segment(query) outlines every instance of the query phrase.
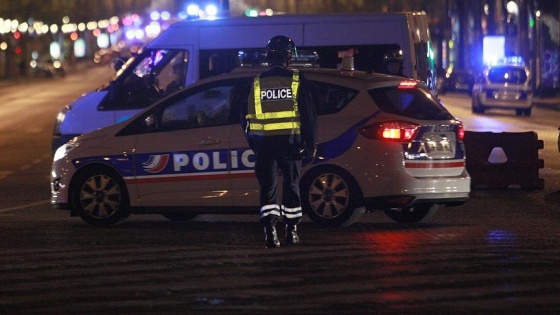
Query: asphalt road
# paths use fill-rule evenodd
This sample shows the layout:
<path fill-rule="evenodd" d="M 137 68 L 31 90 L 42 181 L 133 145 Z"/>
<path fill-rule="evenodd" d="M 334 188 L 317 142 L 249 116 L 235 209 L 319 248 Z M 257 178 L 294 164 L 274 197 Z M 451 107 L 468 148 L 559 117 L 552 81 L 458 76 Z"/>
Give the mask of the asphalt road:
<path fill-rule="evenodd" d="M 221 216 L 203 215 L 193 221 L 184 223 L 168 221 L 159 216 L 134 216 L 120 225 L 110 228 L 94 228 L 44 204 L 0 212 L 0 314 L 48 313 L 53 314 L 136 314 L 140 313 L 223 314 L 374 314 L 395 313 L 476 314 L 489 313 L 516 314 L 552 314 L 560 311 L 560 217 L 558 211 L 560 192 L 507 190 L 473 192 L 471 200 L 463 206 L 441 210 L 427 223 L 404 225 L 393 223 L 378 212 L 365 214 L 359 222 L 345 229 L 326 229 L 306 221 L 300 226 L 301 246 L 284 246 L 276 250 L 265 249 L 257 216 Z M 559 175 L 546 177 L 559 182 Z"/>

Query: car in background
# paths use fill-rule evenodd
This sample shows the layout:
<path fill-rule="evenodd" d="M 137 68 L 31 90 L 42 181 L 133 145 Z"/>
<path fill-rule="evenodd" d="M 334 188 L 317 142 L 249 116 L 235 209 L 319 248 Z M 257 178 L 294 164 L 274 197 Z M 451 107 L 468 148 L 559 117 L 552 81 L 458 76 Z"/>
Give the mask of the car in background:
<path fill-rule="evenodd" d="M 253 79 L 262 69 L 250 68 L 204 79 L 167 97 L 128 120 L 75 138 L 58 149 L 53 160 L 51 175 L 51 203 L 53 207 L 68 210 L 92 225 L 105 226 L 114 224 L 133 214 L 157 213 L 173 220 L 188 220 L 201 213 L 258 213 L 259 187 L 254 174 L 255 153 L 248 147 L 240 121 L 241 106 L 246 106 Z M 366 211 L 381 210 L 396 222 L 409 223 L 425 219 L 442 207 L 460 205 L 469 200 L 470 178 L 465 166 L 464 130 L 461 122 L 453 116 L 421 82 L 400 77 L 356 71 L 343 71 L 332 69 L 307 68 L 301 70 L 314 87 L 318 117 L 318 146 L 316 159 L 303 168 L 300 185 L 303 211 L 316 223 L 327 226 L 345 226 L 353 223 Z"/>
<path fill-rule="evenodd" d="M 471 104 L 473 113 L 483 114 L 485 110 L 493 108 L 506 109 L 514 109 L 517 116 L 525 115 L 530 117 L 532 110 L 532 89 L 530 83 L 531 78 L 529 69 L 524 64 L 499 64 L 485 68 L 481 76 L 474 85 Z"/>
<path fill-rule="evenodd" d="M 40 60 L 35 60 L 30 61 L 31 72 L 33 76 L 38 77 L 54 78 L 59 77 L 65 77 L 67 73 L 66 68 L 64 64 L 61 60 L 55 59 L 48 58 Z"/>
<path fill-rule="evenodd" d="M 441 80 L 441 84 L 438 90 L 439 94 L 444 94 L 447 92 L 466 92 L 470 97 L 475 80 L 473 75 L 466 71 L 452 68 L 451 71 L 446 72 L 445 76 Z"/>

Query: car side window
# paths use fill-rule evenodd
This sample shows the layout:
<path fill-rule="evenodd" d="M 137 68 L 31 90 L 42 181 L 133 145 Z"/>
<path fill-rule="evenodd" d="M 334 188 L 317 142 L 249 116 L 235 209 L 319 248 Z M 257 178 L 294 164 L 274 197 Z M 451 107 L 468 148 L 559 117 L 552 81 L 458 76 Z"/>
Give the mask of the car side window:
<path fill-rule="evenodd" d="M 209 84 L 204 86 L 193 93 L 186 94 L 181 97 L 174 97 L 174 100 L 166 105 L 161 112 L 159 129 L 163 131 L 183 129 L 188 129 L 223 125 L 228 123 L 228 119 L 230 115 L 230 95 L 234 85 L 232 81 L 224 84 Z"/>
<path fill-rule="evenodd" d="M 315 81 L 312 81 L 315 90 L 317 105 L 317 115 L 325 115 L 337 113 L 347 106 L 350 102 L 357 94 L 357 90 L 345 87 L 327 83 Z"/>

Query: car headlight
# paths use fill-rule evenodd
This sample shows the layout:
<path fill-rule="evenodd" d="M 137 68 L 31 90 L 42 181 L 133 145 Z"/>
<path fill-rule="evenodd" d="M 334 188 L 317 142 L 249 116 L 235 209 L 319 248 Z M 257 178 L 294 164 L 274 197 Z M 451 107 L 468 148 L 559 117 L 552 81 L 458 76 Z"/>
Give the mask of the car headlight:
<path fill-rule="evenodd" d="M 74 139 L 59 147 L 56 151 L 53 158 L 53 162 L 54 162 L 66 157 L 68 153 L 79 145 L 79 142 L 76 141 L 76 139 Z"/>

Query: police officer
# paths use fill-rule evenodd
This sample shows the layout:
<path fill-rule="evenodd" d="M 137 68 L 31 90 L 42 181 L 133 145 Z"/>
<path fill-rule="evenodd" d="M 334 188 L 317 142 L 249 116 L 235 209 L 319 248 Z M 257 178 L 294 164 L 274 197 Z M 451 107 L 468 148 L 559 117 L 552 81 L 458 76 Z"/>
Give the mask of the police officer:
<path fill-rule="evenodd" d="M 246 111 L 241 114 L 244 115 L 243 125 L 248 142 L 256 157 L 255 166 L 255 173 L 260 186 L 260 206 L 261 222 L 264 227 L 266 248 L 275 248 L 280 246 L 276 231 L 276 224 L 281 218 L 286 227 L 285 242 L 289 244 L 298 244 L 297 224 L 301 221 L 302 213 L 299 186 L 299 181 L 302 165 L 302 159 L 306 162 L 313 160 L 316 149 L 316 114 L 310 84 L 298 70 L 286 69 L 297 50 L 291 38 L 283 36 L 276 36 L 269 40 L 266 49 L 266 60 L 271 68 L 256 76 L 248 99 Z M 277 195 L 277 183 L 279 171 L 283 171 L 281 204 Z"/>
<path fill-rule="evenodd" d="M 403 76 L 403 60 L 402 51 L 400 50 L 390 50 L 385 54 L 384 59 L 384 64 L 386 68 L 387 73 L 390 74 L 394 75 Z"/>

